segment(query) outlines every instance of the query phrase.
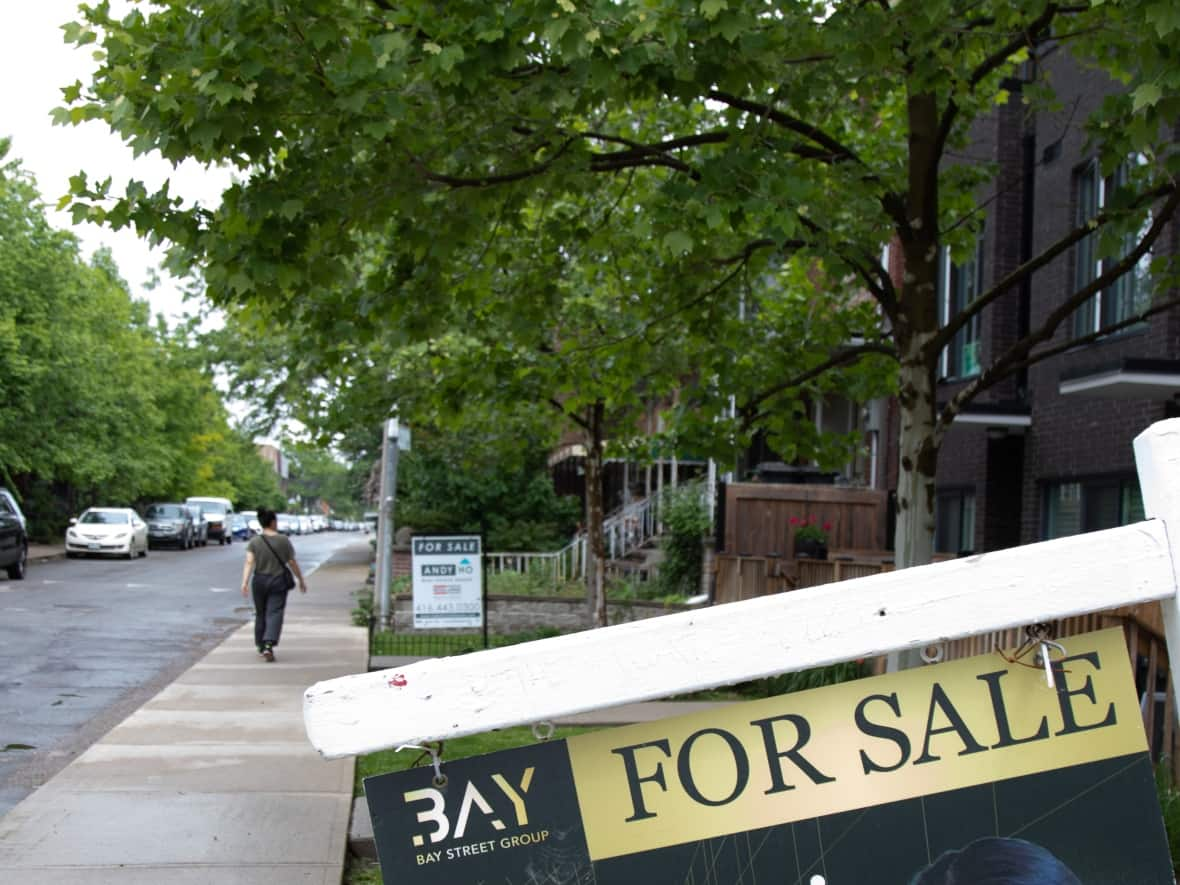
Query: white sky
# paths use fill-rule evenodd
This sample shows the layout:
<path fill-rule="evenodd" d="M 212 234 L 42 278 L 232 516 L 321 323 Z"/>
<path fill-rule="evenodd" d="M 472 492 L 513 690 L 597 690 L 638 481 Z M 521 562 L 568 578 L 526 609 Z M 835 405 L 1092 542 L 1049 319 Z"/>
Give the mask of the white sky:
<path fill-rule="evenodd" d="M 50 211 L 50 221 L 61 228 L 71 228 L 81 241 L 86 258 L 101 245 L 109 246 L 134 295 L 149 300 L 154 314 L 161 312 L 173 319 L 198 309 L 193 302 L 183 302 L 179 284 L 161 272 L 161 286 L 149 292 L 144 285 L 164 257 L 159 250 L 153 251 L 130 230 L 115 232 L 89 224 L 73 227 L 68 213 L 56 213 L 53 207 L 68 190 L 68 178 L 84 169 L 93 180 L 113 176 L 113 192 L 121 194 L 123 184 L 132 177 L 145 182 L 150 192 L 166 178 L 172 178 L 172 192 L 192 201 L 214 205 L 229 182 L 229 173 L 218 170 L 207 171 L 194 164 L 175 170 L 157 154 L 133 158 L 131 151 L 101 123 L 93 122 L 76 127 L 53 126 L 49 111 L 63 103 L 60 89 L 79 79 L 88 84 L 94 45 L 79 50 L 63 42 L 60 25 L 77 18 L 77 0 L 29 0 L 4 3 L 4 25 L 0 30 L 0 83 L 4 84 L 0 106 L 0 136 L 13 139 L 8 159 L 19 158 L 25 169 L 33 173 Z M 131 7 L 127 0 L 112 0 L 113 11 Z"/>

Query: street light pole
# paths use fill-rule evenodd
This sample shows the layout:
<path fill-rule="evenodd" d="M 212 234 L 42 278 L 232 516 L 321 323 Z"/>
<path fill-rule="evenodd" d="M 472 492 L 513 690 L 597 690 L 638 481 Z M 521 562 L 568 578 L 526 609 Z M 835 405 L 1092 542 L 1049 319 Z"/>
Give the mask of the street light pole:
<path fill-rule="evenodd" d="M 392 623 L 391 588 L 393 576 L 394 505 L 396 493 L 396 480 L 399 445 L 398 440 L 398 419 L 392 418 L 385 423 L 382 444 L 382 462 L 378 531 L 376 584 L 379 595 L 380 622 L 382 630 L 390 630 Z"/>

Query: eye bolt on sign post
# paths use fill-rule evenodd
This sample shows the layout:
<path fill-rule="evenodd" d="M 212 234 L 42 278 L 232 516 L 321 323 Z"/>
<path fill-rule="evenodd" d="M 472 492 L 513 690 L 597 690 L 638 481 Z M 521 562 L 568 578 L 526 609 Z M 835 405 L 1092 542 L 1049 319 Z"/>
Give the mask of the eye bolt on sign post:
<path fill-rule="evenodd" d="M 534 882 L 657 883 L 772 881 L 820 883 L 1173 882 L 1137 695 L 1121 630 L 1065 638 L 1023 658 L 991 654 L 621 729 L 611 729 L 442 765 L 373 777 L 365 784 L 386 880 L 402 883 Z M 418 662 L 397 672 L 361 674 L 317 683 L 305 693 L 305 721 L 312 743 L 328 758 L 438 740 L 904 649 L 1148 601 L 1161 601 L 1169 647 L 1180 645 L 1174 538 L 1180 538 L 1180 419 L 1153 424 L 1134 444 L 1148 520 L 1136 525 L 474 654 Z"/>

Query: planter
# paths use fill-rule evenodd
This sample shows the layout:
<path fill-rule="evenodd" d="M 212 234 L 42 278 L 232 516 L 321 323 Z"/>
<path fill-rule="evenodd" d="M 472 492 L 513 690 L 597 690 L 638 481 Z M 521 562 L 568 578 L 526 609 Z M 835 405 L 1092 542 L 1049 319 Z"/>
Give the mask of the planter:
<path fill-rule="evenodd" d="M 804 539 L 796 538 L 794 542 L 794 552 L 796 558 L 826 560 L 828 553 L 826 542 L 813 539 Z"/>

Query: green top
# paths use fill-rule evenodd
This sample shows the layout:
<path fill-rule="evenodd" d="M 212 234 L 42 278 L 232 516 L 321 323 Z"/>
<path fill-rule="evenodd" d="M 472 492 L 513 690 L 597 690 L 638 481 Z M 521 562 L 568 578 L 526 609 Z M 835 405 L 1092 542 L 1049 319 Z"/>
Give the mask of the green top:
<path fill-rule="evenodd" d="M 288 561 L 294 558 L 295 554 L 293 546 L 289 538 L 283 534 L 265 535 L 257 535 L 250 539 L 247 545 L 247 550 L 254 555 L 254 570 L 256 574 L 271 575 L 281 574 Z"/>

